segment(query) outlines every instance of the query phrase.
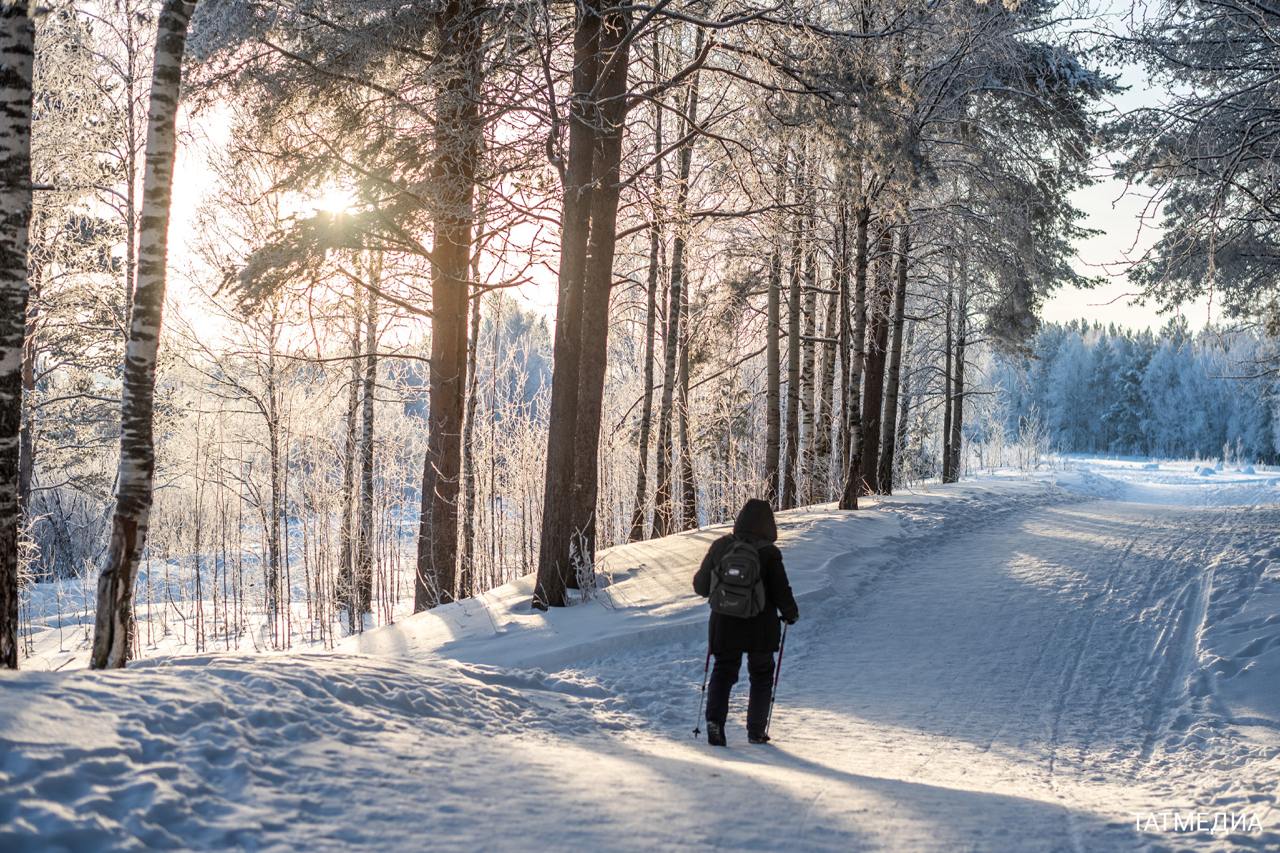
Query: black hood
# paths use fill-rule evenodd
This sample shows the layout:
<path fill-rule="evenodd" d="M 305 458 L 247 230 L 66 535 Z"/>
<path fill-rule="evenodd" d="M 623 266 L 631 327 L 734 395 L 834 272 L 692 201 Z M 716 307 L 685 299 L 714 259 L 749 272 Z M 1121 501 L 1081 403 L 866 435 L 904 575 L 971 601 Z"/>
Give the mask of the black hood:
<path fill-rule="evenodd" d="M 772 510 L 769 503 L 760 499 L 749 499 L 739 513 L 735 521 L 733 532 L 735 536 L 745 539 L 763 540 L 769 542 L 775 542 L 777 538 L 777 530 Z"/>

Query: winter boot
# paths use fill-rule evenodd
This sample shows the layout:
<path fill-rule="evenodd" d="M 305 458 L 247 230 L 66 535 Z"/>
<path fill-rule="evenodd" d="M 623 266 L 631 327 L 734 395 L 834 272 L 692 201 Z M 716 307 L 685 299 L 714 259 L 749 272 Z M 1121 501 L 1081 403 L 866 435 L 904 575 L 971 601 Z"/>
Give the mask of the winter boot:
<path fill-rule="evenodd" d="M 771 739 L 769 735 L 763 732 L 758 733 L 748 732 L 748 741 L 752 744 L 764 744 L 769 743 Z"/>
<path fill-rule="evenodd" d="M 707 740 L 709 745 L 724 747 L 727 745 L 723 724 L 712 721 L 707 721 Z"/>

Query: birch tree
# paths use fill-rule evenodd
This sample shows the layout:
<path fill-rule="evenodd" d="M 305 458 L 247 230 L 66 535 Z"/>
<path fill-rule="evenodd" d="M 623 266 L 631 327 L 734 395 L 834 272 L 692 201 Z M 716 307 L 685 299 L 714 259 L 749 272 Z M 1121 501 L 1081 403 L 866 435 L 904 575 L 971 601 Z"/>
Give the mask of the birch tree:
<path fill-rule="evenodd" d="M 146 541 L 151 506 L 155 457 L 152 423 L 155 378 L 167 276 L 168 227 L 176 142 L 176 121 L 188 24 L 196 3 L 192 0 L 165 0 L 158 18 L 152 82 L 149 106 L 137 278 L 126 348 L 121 419 L 121 451 L 109 549 L 98 583 L 97 607 L 91 664 L 92 668 L 122 668 L 130 657 L 133 583 Z"/>
<path fill-rule="evenodd" d="M 22 369 L 28 293 L 28 232 L 32 209 L 31 136 L 35 28 L 28 1 L 0 3 L 0 667 L 18 669 L 19 534 L 21 519 L 19 500 L 19 436 L 22 419 Z"/>

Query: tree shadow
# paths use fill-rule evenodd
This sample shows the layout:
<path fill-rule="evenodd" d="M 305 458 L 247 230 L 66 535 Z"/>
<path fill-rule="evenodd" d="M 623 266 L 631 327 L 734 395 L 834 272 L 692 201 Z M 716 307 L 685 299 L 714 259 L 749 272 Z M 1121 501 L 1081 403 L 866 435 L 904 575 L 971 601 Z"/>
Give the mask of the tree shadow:
<path fill-rule="evenodd" d="M 540 840 L 554 849 L 585 842 L 602 831 L 621 849 L 708 848 L 744 850 L 854 850 L 871 849 L 1000 850 L 1125 850 L 1145 848 L 1153 838 L 1137 831 L 1132 821 L 1102 816 L 1045 800 L 850 773 L 808 760 L 778 747 L 710 748 L 685 749 L 664 744 L 657 753 L 622 739 L 600 744 L 614 765 L 621 761 L 631 769 L 613 773 L 589 790 L 581 790 L 576 779 L 545 778 L 550 802 L 571 802 L 591 815 L 589 835 L 571 829 Z M 485 839 L 501 846 L 507 834 L 499 830 Z"/>

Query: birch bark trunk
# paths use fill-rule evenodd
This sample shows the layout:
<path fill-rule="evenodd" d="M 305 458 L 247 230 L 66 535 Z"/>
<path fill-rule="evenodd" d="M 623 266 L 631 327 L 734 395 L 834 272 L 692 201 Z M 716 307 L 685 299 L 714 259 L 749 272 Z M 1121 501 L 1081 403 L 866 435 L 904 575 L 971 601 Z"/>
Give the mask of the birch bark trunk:
<path fill-rule="evenodd" d="M 23 356 L 29 286 L 28 271 L 28 246 L 32 201 L 31 160 L 31 132 L 33 97 L 34 25 L 27 2 L 5 2 L 0 5 L 0 668 L 18 669 L 19 590 L 20 472 L 20 433 L 22 425 Z"/>
<path fill-rule="evenodd" d="M 814 496 L 817 501 L 824 502 L 832 499 L 832 447 L 836 388 L 835 375 L 837 359 L 837 343 L 840 302 L 840 290 L 833 274 L 833 280 L 826 296 L 821 361 L 819 406 L 814 438 L 815 452 L 814 478 L 817 485 Z"/>
<path fill-rule="evenodd" d="M 133 582 L 146 541 L 152 500 L 155 459 L 152 423 L 156 367 L 166 284 L 167 242 L 176 141 L 175 127 L 188 24 L 196 3 L 192 0 L 165 0 L 158 16 L 153 77 L 150 96 L 136 282 L 126 347 L 122 400 L 121 447 L 110 543 L 98 584 L 96 620 L 90 666 L 97 669 L 125 667 L 131 648 Z"/>

